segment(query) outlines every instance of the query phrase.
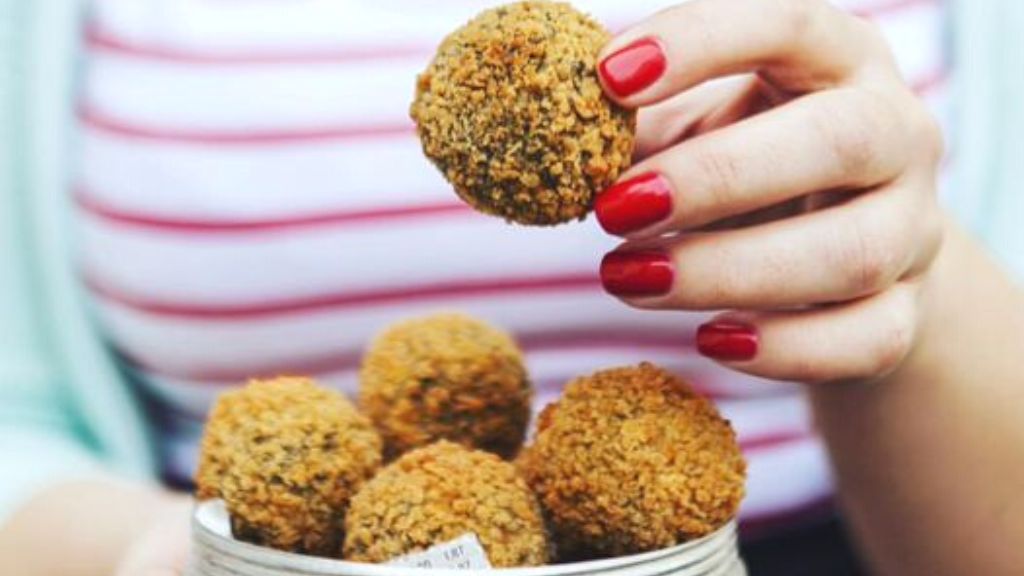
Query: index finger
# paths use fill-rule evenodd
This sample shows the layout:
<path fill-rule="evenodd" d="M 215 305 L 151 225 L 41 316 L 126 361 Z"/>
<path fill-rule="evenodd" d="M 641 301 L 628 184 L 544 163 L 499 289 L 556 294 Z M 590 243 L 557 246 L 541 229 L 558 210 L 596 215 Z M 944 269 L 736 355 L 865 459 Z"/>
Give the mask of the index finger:
<path fill-rule="evenodd" d="M 661 12 L 627 30 L 608 43 L 599 56 L 599 75 L 607 93 L 621 104 L 632 108 L 655 103 L 710 79 L 745 72 L 756 72 L 775 86 L 792 92 L 804 92 L 841 84 L 856 73 L 877 49 L 865 21 L 844 12 L 823 0 L 695 0 Z"/>

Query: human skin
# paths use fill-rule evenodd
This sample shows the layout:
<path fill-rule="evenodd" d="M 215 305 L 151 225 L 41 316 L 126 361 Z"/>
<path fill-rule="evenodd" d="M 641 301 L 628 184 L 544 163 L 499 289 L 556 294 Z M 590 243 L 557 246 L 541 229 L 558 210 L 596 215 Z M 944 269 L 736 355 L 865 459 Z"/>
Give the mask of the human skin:
<path fill-rule="evenodd" d="M 93 478 L 70 481 L 46 488 L 20 508 L 0 529 L 0 574 L 16 574 L 27 576 L 172 576 L 182 573 L 187 553 L 191 498 L 158 489 L 109 477 L 98 476 Z"/>
<path fill-rule="evenodd" d="M 636 39 L 655 34 L 667 51 L 664 77 L 621 102 L 641 108 L 637 153 L 643 159 L 623 180 L 659 166 L 680 186 L 670 218 L 627 235 L 626 249 L 645 245 L 662 232 L 704 230 L 704 235 L 686 234 L 672 249 L 675 262 L 671 296 L 625 299 L 629 304 L 652 309 L 729 309 L 725 316 L 754 329 L 732 352 L 755 353 L 747 360 L 722 361 L 726 366 L 749 373 L 808 382 L 818 424 L 830 448 L 848 518 L 866 556 L 880 575 L 1021 574 L 1024 566 L 1024 500 L 1018 495 L 1024 483 L 1024 371 L 1018 361 L 1024 329 L 1024 295 L 988 257 L 977 243 L 942 214 L 935 201 L 934 173 L 941 148 L 937 128 L 896 74 L 886 47 L 867 23 L 841 14 L 820 0 L 697 0 L 657 15 L 620 35 L 604 50 L 604 58 Z M 0 531 L 0 574 L 80 576 L 174 574 L 187 530 L 187 517 L 165 493 L 106 481 L 58 485 L 31 500 Z M 792 209 L 831 203 L 829 195 L 807 195 L 837 187 L 868 190 L 852 202 L 818 213 Z M 701 80 L 741 71 L 759 71 L 759 77 L 695 89 Z M 66 504 L 72 502 L 88 527 L 68 520 Z M 781 305 L 806 307 L 798 312 L 765 312 Z M 729 351 L 722 336 L 706 352 Z M 741 118 L 767 109 L 754 120 L 734 123 Z M 757 210 L 793 198 L 779 209 Z"/>
<path fill-rule="evenodd" d="M 607 231 L 624 237 L 626 242 L 602 261 L 601 273 L 606 289 L 636 307 L 654 310 L 725 310 L 697 330 L 699 351 L 735 370 L 760 376 L 808 383 L 817 423 L 830 449 L 844 507 L 863 553 L 878 575 L 1020 574 L 1024 569 L 1024 500 L 1018 495 L 1024 479 L 1024 371 L 1016 360 L 1024 340 L 1024 293 L 936 203 L 935 176 L 943 145 L 937 126 L 900 78 L 888 49 L 873 26 L 818 0 L 698 0 L 663 12 L 622 33 L 604 49 L 599 66 L 606 92 L 626 106 L 640 107 L 639 163 L 596 199 L 597 217 Z M 709 87 L 702 82 L 735 73 L 749 73 Z"/>

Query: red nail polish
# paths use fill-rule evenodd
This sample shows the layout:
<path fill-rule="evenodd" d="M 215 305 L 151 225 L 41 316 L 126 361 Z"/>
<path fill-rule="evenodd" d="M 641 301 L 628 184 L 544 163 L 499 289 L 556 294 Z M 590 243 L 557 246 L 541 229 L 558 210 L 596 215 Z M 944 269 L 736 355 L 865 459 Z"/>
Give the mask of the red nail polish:
<path fill-rule="evenodd" d="M 658 42 L 650 38 L 646 38 L 634 42 L 607 56 L 598 66 L 599 73 L 603 79 L 606 86 L 618 97 L 627 97 L 640 91 L 654 83 L 665 71 L 667 62 L 664 54 Z"/>
<path fill-rule="evenodd" d="M 601 263 L 600 274 L 604 289 L 613 295 L 627 297 L 657 296 L 666 294 L 671 288 L 674 278 L 673 266 L 668 256 L 660 251 L 638 251 L 636 252 L 613 252 L 606 254 Z"/>
<path fill-rule="evenodd" d="M 652 172 L 643 174 L 615 184 L 596 197 L 595 202 L 595 213 L 600 224 L 607 233 L 620 235 L 644 228 L 662 220 L 668 216 L 672 208 L 672 197 L 668 182 L 660 174 Z"/>
<path fill-rule="evenodd" d="M 757 353 L 758 347 L 758 335 L 756 329 L 750 325 L 733 321 L 715 321 L 701 325 L 698 329 L 696 338 L 698 351 L 703 355 L 714 359 L 726 361 L 744 361 L 752 359 Z"/>

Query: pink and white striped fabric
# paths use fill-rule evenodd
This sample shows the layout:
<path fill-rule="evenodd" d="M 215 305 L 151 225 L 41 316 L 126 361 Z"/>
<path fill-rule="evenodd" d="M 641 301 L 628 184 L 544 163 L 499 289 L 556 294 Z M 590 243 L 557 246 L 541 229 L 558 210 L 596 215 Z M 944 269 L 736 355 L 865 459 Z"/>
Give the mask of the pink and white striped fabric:
<path fill-rule="evenodd" d="M 79 100 L 80 164 L 72 189 L 77 208 L 82 279 L 94 298 L 102 330 L 133 373 L 151 408 L 168 479 L 189 478 L 203 416 L 215 394 L 253 375 L 307 372 L 351 392 L 361 350 L 372 334 L 393 320 L 438 309 L 460 309 L 512 330 L 527 351 L 540 405 L 551 400 L 568 377 L 612 365 L 651 360 L 684 374 L 715 399 L 736 425 L 750 461 L 749 494 L 742 513 L 751 522 L 766 522 L 818 508 L 832 493 L 826 459 L 799 388 L 726 373 L 693 352 L 691 340 L 699 315 L 634 312 L 602 293 L 596 274 L 597 261 L 616 242 L 600 232 L 594 221 L 548 229 L 514 227 L 466 208 L 422 155 L 407 113 L 415 79 L 443 35 L 491 2 L 382 0 L 96 0 L 83 38 L 88 60 Z M 947 70 L 941 40 L 943 9 L 935 0 L 851 0 L 845 7 L 876 19 L 893 42 L 908 81 L 943 114 Z M 672 3 L 659 1 L 576 0 L 576 4 L 616 29 Z"/>

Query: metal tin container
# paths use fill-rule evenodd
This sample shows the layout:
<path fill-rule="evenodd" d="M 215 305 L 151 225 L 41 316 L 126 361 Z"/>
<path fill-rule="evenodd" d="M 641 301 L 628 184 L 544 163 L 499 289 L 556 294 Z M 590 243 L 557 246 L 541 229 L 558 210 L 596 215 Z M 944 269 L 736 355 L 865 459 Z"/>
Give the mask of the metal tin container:
<path fill-rule="evenodd" d="M 731 522 L 719 530 L 703 538 L 670 548 L 634 555 L 584 562 L 557 564 L 535 567 L 474 570 L 430 569 L 352 562 L 305 556 L 283 552 L 238 541 L 231 536 L 227 513 L 222 502 L 212 500 L 199 503 L 195 510 L 192 527 L 192 547 L 184 576 L 578 576 L 599 574 L 605 576 L 746 576 L 746 571 L 738 552 L 735 523 Z"/>

